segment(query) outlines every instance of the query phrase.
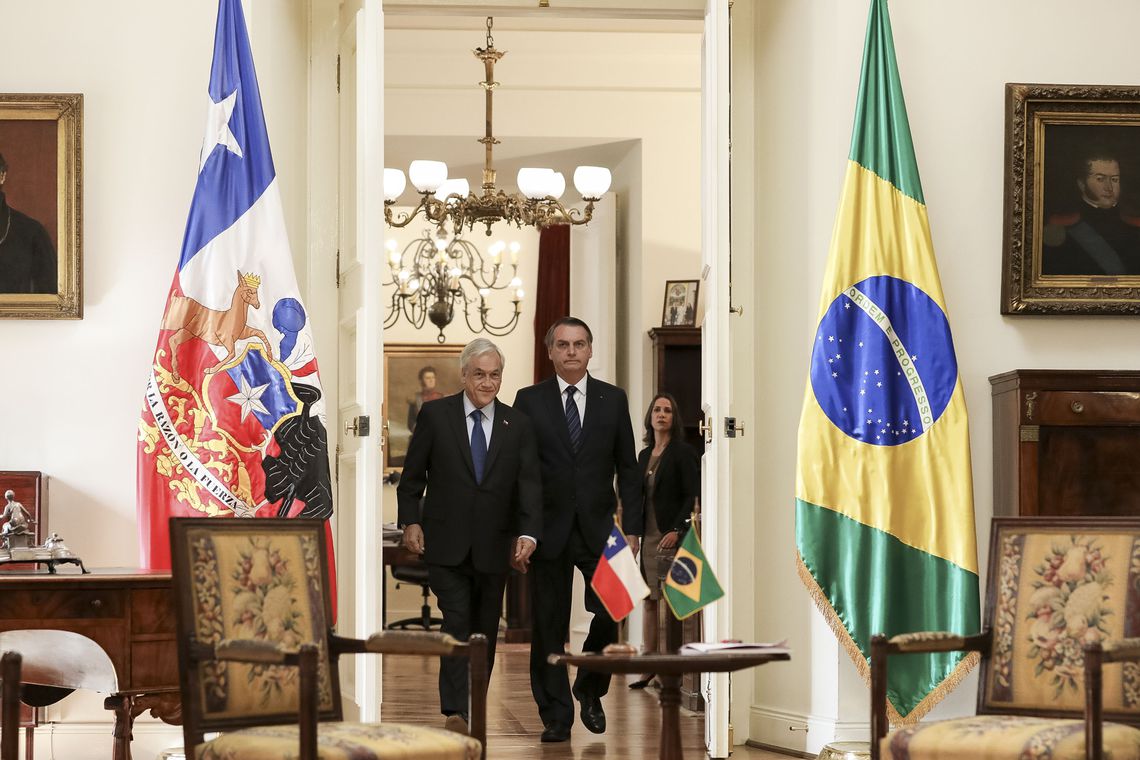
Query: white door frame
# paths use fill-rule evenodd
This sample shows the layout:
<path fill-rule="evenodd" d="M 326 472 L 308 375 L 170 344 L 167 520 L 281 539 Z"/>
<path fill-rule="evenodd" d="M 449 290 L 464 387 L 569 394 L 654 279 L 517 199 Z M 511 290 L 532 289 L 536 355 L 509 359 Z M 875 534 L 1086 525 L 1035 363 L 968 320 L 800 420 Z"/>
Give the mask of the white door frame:
<path fill-rule="evenodd" d="M 384 586 L 382 552 L 377 550 L 381 541 L 382 415 L 381 405 L 383 336 L 381 287 L 384 227 L 377 210 L 383 208 L 382 188 L 383 166 L 383 14 L 381 0 L 365 0 L 357 14 L 356 127 L 356 236 L 363 272 L 362 312 L 357 350 L 358 390 L 363 415 L 369 418 L 371 430 L 361 448 L 357 469 L 355 557 L 356 561 L 355 636 L 365 638 L 381 629 Z M 355 691 L 362 721 L 380 721 L 382 658 L 358 656 L 355 660 Z"/>
<path fill-rule="evenodd" d="M 706 304 L 702 330 L 702 408 L 708 428 L 702 466 L 702 543 L 712 568 L 721 568 L 717 575 L 725 592 L 724 599 L 707 609 L 703 617 L 704 640 L 717 641 L 728 637 L 732 629 L 732 521 L 733 504 L 730 486 L 728 439 L 724 436 L 723 423 L 730 399 L 729 284 L 729 0 L 706 0 L 703 47 L 702 90 L 702 254 Z M 711 758 L 727 758 L 731 749 L 729 745 L 729 682 L 727 674 L 702 675 L 702 690 L 706 703 L 706 747 Z"/>

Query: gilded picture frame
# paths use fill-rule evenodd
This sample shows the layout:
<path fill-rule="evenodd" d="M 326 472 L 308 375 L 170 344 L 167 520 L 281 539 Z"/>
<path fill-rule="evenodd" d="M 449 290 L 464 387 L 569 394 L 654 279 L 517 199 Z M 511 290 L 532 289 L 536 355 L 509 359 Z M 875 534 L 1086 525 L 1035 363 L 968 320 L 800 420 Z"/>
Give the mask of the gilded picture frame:
<path fill-rule="evenodd" d="M 1002 268 L 1001 313 L 1009 315 L 1079 315 L 1140 314 L 1140 87 L 1009 83 L 1005 89 L 1006 111 L 1004 225 Z"/>
<path fill-rule="evenodd" d="M 386 445 L 384 449 L 384 465 L 386 473 L 402 469 L 418 411 L 424 402 L 456 393 L 462 388 L 458 363 L 463 346 L 454 344 L 385 343 L 384 348 L 384 379 L 383 412 L 386 434 Z"/>
<path fill-rule="evenodd" d="M 83 94 L 0 94 L 0 154 L 6 167 L 0 189 L 6 202 L 0 205 L 0 255 L 4 268 L 0 273 L 0 319 L 81 319 L 82 315 L 82 149 Z"/>

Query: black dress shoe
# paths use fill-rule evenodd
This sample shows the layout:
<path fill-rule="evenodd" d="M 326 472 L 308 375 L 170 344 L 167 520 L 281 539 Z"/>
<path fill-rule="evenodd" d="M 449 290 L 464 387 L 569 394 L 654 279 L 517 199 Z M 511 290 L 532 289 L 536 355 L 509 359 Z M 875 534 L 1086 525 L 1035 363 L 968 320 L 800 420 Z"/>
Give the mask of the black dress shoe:
<path fill-rule="evenodd" d="M 567 741 L 570 737 L 570 727 L 557 723 L 552 723 L 546 726 L 541 736 L 541 742 L 547 743 L 562 742 Z"/>
<path fill-rule="evenodd" d="M 583 724 L 587 729 L 593 733 L 598 734 L 604 733 L 606 729 L 606 718 L 602 706 L 600 698 L 596 697 L 584 697 L 579 700 L 581 704 L 580 715 Z"/>

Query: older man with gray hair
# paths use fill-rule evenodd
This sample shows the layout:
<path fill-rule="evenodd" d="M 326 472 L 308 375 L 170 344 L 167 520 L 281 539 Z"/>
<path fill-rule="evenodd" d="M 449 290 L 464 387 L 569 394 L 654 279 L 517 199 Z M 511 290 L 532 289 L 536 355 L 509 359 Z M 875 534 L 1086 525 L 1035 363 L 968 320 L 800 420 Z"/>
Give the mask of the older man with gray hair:
<path fill-rule="evenodd" d="M 460 357 L 461 393 L 424 403 L 419 413 L 397 490 L 400 522 L 406 548 L 421 555 L 429 570 L 429 581 L 443 616 L 442 630 L 463 641 L 474 633 L 485 633 L 489 642 L 488 673 L 493 665 L 504 587 L 510 565 L 524 573 L 542 532 L 542 488 L 535 436 L 529 419 L 497 399 L 506 360 L 497 345 L 480 337 L 467 344 Z M 446 727 L 466 733 L 469 701 L 467 674 L 462 658 L 442 658 L 439 680 L 440 701 Z"/>

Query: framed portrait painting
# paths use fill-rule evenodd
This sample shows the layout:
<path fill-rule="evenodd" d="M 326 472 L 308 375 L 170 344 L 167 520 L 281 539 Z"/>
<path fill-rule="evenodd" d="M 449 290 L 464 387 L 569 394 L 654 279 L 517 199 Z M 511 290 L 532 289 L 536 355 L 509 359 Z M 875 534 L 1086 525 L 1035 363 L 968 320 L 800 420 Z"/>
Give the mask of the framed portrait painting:
<path fill-rule="evenodd" d="M 384 377 L 383 414 L 387 428 L 387 445 L 385 449 L 385 471 L 402 469 L 419 410 L 425 402 L 457 393 L 462 387 L 459 371 L 459 358 L 464 346 L 452 344 L 412 344 L 394 343 L 384 345 Z"/>
<path fill-rule="evenodd" d="M 82 312 L 82 94 L 0 94 L 0 318 L 27 319 L 56 319 L 81 318 Z"/>
<path fill-rule="evenodd" d="M 1086 85 L 1006 84 L 1006 160 L 1004 238 L 1001 310 L 1003 314 L 1140 314 L 1140 88 Z"/>
<path fill-rule="evenodd" d="M 696 326 L 696 313 L 699 288 L 699 280 L 667 280 L 665 288 L 662 319 L 662 326 Z"/>

